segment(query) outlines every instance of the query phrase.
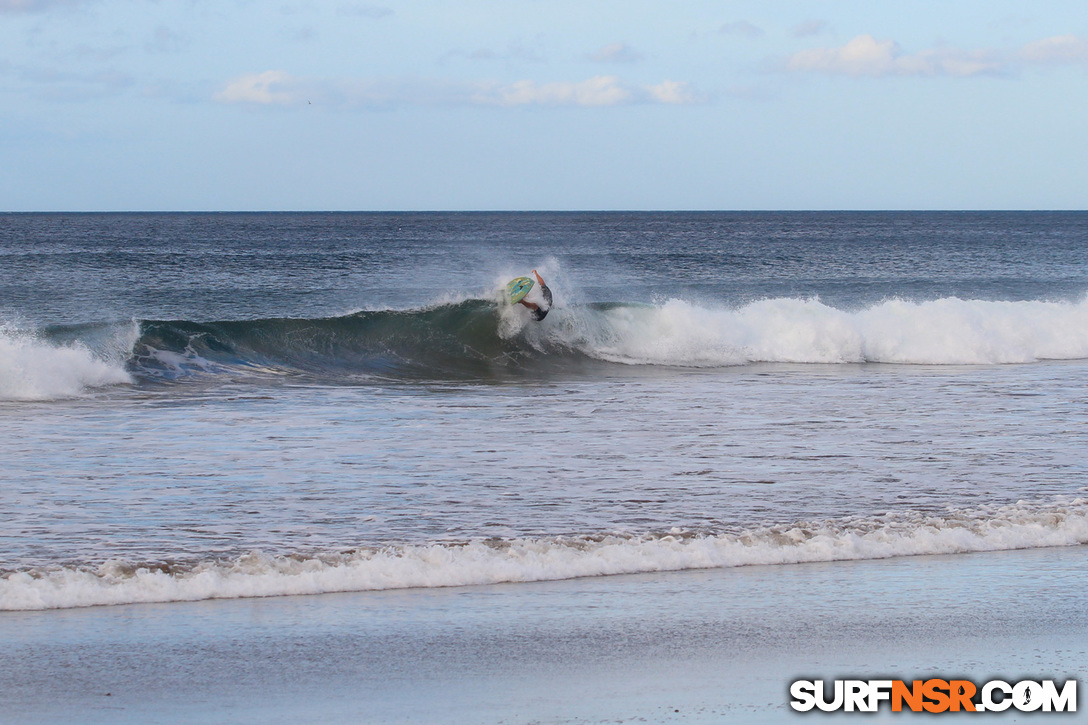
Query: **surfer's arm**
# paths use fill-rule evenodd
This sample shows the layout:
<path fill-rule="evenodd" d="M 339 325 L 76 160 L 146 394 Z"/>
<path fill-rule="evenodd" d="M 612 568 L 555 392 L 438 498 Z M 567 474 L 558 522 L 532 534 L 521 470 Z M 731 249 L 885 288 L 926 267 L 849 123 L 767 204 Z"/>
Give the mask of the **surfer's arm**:
<path fill-rule="evenodd" d="M 542 287 L 546 286 L 543 280 L 540 276 L 535 269 L 531 271 L 533 272 L 532 273 L 535 277 L 537 281 Z"/>

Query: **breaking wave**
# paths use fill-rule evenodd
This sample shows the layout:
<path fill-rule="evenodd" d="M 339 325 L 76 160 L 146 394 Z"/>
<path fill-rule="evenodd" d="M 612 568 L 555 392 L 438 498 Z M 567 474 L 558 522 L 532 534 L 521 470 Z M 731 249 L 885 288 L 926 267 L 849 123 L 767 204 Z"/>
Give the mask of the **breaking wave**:
<path fill-rule="evenodd" d="M 114 354 L 98 354 L 81 341 L 60 342 L 43 339 L 40 335 L 6 326 L 0 326 L 0 400 L 33 401 L 75 397 L 90 389 L 133 382 L 133 378 L 125 368 L 124 361 L 131 340 L 112 346 Z"/>
<path fill-rule="evenodd" d="M 0 328 L 0 399 L 30 400 L 72 396 L 97 387 L 137 381 L 178 381 L 222 375 L 243 376 L 307 375 L 344 382 L 379 379 L 478 380 L 592 370 L 601 365 L 711 367 L 766 363 L 1000 364 L 1088 358 L 1088 298 L 1077 303 L 1038 301 L 1001 302 L 948 298 L 924 302 L 891 300 L 857 311 L 838 310 L 813 299 L 778 298 L 760 301 L 736 308 L 712 308 L 674 299 L 659 304 L 599 303 L 555 308 L 543 323 L 530 323 L 525 310 L 477 299 L 406 310 L 378 310 L 320 319 L 263 319 L 208 322 L 186 321 L 145 321 L 120 325 L 56 326 L 32 335 Z M 118 340 L 125 340 L 123 355 L 118 353 Z"/>
<path fill-rule="evenodd" d="M 1078 545 L 1088 543 L 1088 500 L 1080 498 L 1039 505 L 1026 503 L 969 510 L 950 510 L 942 515 L 913 513 L 774 526 L 721 534 L 694 534 L 675 530 L 659 535 L 630 536 L 612 535 L 476 541 L 467 543 L 400 546 L 310 555 L 275 556 L 254 552 L 232 560 L 214 560 L 188 564 L 137 564 L 113 559 L 97 565 L 56 566 L 10 573 L 0 579 L 0 610 L 31 610 L 149 602 L 165 602 L 539 581 L 646 572 L 869 559 Z"/>
<path fill-rule="evenodd" d="M 715 367 L 761 362 L 806 363 L 991 364 L 1088 358 L 1088 303 L 971 301 L 950 298 L 920 303 L 892 300 L 855 312 L 838 310 L 814 300 L 770 299 L 735 309 L 713 309 L 674 299 L 658 305 L 612 303 L 556 308 L 542 324 L 531 323 L 523 311 L 479 299 L 408 311 L 370 311 L 334 318 L 310 320 L 284 319 L 210 323 L 146 322 L 135 352 L 136 374 L 173 374 L 184 371 L 242 367 L 378 375 L 415 375 L 437 378 L 475 378 L 560 367 L 586 361 L 641 365 Z"/>

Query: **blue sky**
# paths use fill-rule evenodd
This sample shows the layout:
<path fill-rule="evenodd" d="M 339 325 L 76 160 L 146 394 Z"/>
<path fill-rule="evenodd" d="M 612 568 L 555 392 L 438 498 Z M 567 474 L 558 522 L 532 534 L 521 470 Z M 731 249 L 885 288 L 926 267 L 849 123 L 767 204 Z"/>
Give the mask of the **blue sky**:
<path fill-rule="evenodd" d="M 375 2 L 344 0 L 0 0 L 0 210 L 856 209 L 1085 209 L 1088 196 L 1088 10 L 1082 2 L 967 0 L 956 2 L 707 2 L 498 0 Z"/>

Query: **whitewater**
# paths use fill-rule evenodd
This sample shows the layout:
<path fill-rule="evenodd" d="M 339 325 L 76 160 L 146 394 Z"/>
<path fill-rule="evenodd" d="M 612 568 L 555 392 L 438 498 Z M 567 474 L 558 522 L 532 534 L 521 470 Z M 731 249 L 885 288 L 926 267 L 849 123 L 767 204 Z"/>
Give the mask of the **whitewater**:
<path fill-rule="evenodd" d="M 754 214 L 257 214 L 5 215 L 0 233 L 0 476 L 0 611 L 557 580 L 645 572 L 793 564 L 1083 545 L 1088 542 L 1088 407 L 1082 382 L 1088 370 L 1088 216 L 1081 214 Z M 496 296 L 503 280 L 539 268 L 556 295 L 556 307 L 539 325 Z"/>
<path fill-rule="evenodd" d="M 903 556 L 962 553 L 1088 544 L 1088 500 L 1079 499 L 1043 507 L 1009 506 L 995 510 L 949 512 L 943 516 L 916 516 L 911 520 L 822 522 L 773 527 L 730 535 L 685 535 L 677 530 L 658 536 L 557 537 L 545 540 L 487 540 L 455 545 L 400 546 L 316 555 L 270 556 L 255 551 L 232 560 L 203 561 L 191 566 L 137 563 L 110 559 L 95 567 L 55 567 L 19 572 L 0 580 L 0 611 L 32 610 L 146 602 L 186 601 L 561 580 L 569 578 L 694 569 L 889 558 Z"/>

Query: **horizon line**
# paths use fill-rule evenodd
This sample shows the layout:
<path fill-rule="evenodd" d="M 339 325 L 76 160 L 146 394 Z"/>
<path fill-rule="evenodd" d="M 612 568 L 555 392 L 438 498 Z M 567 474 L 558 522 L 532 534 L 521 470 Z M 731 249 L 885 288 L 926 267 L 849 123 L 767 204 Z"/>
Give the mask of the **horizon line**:
<path fill-rule="evenodd" d="M 353 209 L 201 209 L 179 210 L 160 209 L 96 210 L 1 210 L 0 214 L 6 215 L 27 214 L 583 214 L 657 214 L 680 213 L 704 214 L 733 213 L 741 214 L 750 213 L 1082 213 L 1088 210 L 1081 208 L 900 208 L 776 209 L 772 208 L 750 209 L 618 209 Z"/>

